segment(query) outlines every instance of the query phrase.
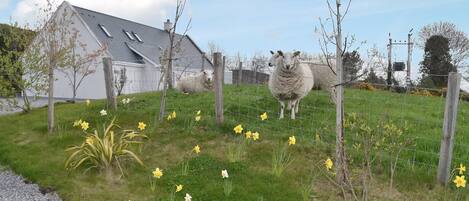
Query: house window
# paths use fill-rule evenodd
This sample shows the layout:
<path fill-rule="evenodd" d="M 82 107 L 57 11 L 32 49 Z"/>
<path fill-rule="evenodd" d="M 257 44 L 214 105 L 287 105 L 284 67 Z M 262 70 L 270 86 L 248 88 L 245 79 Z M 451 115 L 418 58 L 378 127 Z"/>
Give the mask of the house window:
<path fill-rule="evenodd" d="M 135 40 L 135 38 L 127 31 L 123 30 L 124 32 L 130 40 Z"/>
<path fill-rule="evenodd" d="M 107 37 L 111 38 L 112 36 L 109 31 L 108 31 L 104 25 L 99 24 L 98 26 L 99 26 L 106 35 Z"/>
<path fill-rule="evenodd" d="M 134 32 L 132 32 L 135 37 L 139 42 L 143 42 L 143 41 L 140 36 L 136 33 Z"/>

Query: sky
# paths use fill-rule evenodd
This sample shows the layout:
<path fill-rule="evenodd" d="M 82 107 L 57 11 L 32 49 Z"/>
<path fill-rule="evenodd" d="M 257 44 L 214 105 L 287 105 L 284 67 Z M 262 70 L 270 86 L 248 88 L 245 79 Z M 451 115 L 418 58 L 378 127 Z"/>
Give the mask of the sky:
<path fill-rule="evenodd" d="M 221 0 L 189 0 L 183 22 L 187 22 L 188 18 L 192 18 L 192 24 L 189 34 L 201 48 L 206 50 L 209 42 L 213 42 L 219 46 L 229 55 L 239 54 L 247 56 L 257 53 L 268 54 L 269 50 L 282 50 L 286 51 L 297 50 L 311 53 L 320 54 L 320 47 L 318 43 L 319 36 L 314 30 L 319 27 L 319 18 L 325 19 L 329 17 L 327 7 L 326 0 L 237 0 L 233 1 Z M 454 23 L 462 31 L 469 33 L 468 13 L 469 9 L 469 0 L 352 0 L 349 12 L 343 23 L 343 29 L 344 35 L 353 35 L 358 41 L 354 48 L 359 48 L 362 57 L 366 57 L 367 50 L 374 46 L 386 54 L 386 45 L 388 41 L 388 33 L 392 34 L 393 39 L 400 40 L 406 40 L 408 31 L 413 28 L 415 34 L 424 25 L 440 21 L 446 21 Z M 69 0 L 72 4 L 160 28 L 166 18 L 172 18 L 176 0 Z M 44 5 L 47 0 L 0 0 L 0 23 L 9 23 L 11 19 L 20 23 L 33 22 L 36 15 L 37 5 Z M 423 51 L 416 46 L 413 53 L 412 77 L 417 77 L 418 63 L 422 60 Z M 407 47 L 394 48 L 393 61 L 406 61 Z M 349 1 L 341 0 L 345 3 Z"/>

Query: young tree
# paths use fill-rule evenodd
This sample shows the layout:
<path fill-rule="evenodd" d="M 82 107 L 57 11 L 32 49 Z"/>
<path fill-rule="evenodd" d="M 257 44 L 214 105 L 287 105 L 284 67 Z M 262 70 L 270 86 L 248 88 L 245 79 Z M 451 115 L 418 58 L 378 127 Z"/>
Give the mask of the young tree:
<path fill-rule="evenodd" d="M 342 15 L 343 8 L 341 10 L 342 4 L 341 0 L 335 0 L 335 3 L 331 5 L 330 0 L 326 0 L 330 17 L 326 20 L 331 22 L 332 31 L 328 32 L 324 23 L 320 20 L 322 38 L 319 39 L 319 43 L 321 47 L 326 62 L 330 68 L 337 76 L 336 95 L 337 102 L 336 105 L 336 153 L 335 157 L 336 171 L 336 182 L 342 187 L 348 185 L 350 190 L 355 194 L 350 181 L 345 148 L 344 135 L 344 104 L 343 99 L 344 91 L 343 86 L 344 82 L 343 71 L 343 58 L 344 54 L 354 41 L 354 37 L 345 37 L 345 41 L 343 41 L 342 30 L 342 23 L 349 10 L 351 4 L 351 0 L 349 0 L 345 10 Z M 335 55 L 328 51 L 328 46 L 331 45 L 335 48 Z M 331 58 L 335 58 L 335 72 L 330 60 Z"/>
<path fill-rule="evenodd" d="M 169 41 L 169 47 L 165 48 L 160 58 L 161 64 L 164 69 L 163 77 L 165 77 L 165 81 L 163 85 L 163 90 L 162 95 L 160 101 L 160 106 L 159 119 L 161 122 L 164 118 L 165 111 L 166 99 L 167 90 L 173 88 L 173 81 L 172 77 L 173 71 L 173 65 L 177 51 L 181 52 L 181 43 L 186 39 L 186 35 L 190 28 L 191 24 L 191 20 L 190 18 L 182 35 L 178 35 L 176 34 L 177 27 L 184 12 L 187 0 L 177 0 L 175 12 L 174 20 L 172 25 L 168 31 Z"/>
<path fill-rule="evenodd" d="M 445 87 L 447 84 L 448 76 L 449 72 L 457 71 L 456 67 L 451 63 L 451 57 L 450 53 L 449 40 L 443 36 L 439 35 L 435 35 L 430 37 L 426 42 L 424 52 L 424 58 L 420 65 L 420 71 L 422 74 L 423 80 L 430 79 L 436 87 Z"/>
<path fill-rule="evenodd" d="M 68 83 L 72 90 L 72 102 L 75 103 L 78 90 L 85 78 L 90 75 L 96 72 L 96 65 L 98 57 L 103 54 L 106 49 L 105 46 L 96 50 L 91 51 L 87 49 L 87 45 L 79 39 L 80 34 L 78 30 L 72 29 L 69 35 L 69 39 L 68 44 L 70 45 L 70 49 L 66 52 L 67 56 L 64 57 L 63 61 L 59 66 L 58 70 L 64 74 L 67 79 Z"/>
<path fill-rule="evenodd" d="M 436 35 L 440 35 L 448 39 L 449 47 L 449 53 L 451 56 L 451 62 L 454 66 L 459 67 L 465 63 L 469 57 L 469 40 L 466 34 L 462 31 L 457 28 L 455 24 L 448 22 L 437 22 L 425 26 L 420 30 L 419 35 L 420 40 L 418 44 L 420 47 L 425 48 L 426 41 L 431 37 Z"/>

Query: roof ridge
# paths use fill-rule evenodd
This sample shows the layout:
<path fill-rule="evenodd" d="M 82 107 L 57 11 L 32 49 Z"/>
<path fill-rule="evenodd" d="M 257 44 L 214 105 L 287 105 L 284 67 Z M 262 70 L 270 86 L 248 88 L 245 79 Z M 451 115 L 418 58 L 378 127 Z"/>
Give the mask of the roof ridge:
<path fill-rule="evenodd" d="M 82 9 L 91 12 L 107 16 L 118 19 L 126 21 L 137 24 L 148 27 L 154 29 L 155 29 L 162 32 L 167 32 L 163 30 L 159 28 L 158 28 L 148 25 L 138 22 L 137 22 L 130 20 L 119 17 L 104 13 L 92 10 L 78 6 L 71 4 L 72 7 Z"/>

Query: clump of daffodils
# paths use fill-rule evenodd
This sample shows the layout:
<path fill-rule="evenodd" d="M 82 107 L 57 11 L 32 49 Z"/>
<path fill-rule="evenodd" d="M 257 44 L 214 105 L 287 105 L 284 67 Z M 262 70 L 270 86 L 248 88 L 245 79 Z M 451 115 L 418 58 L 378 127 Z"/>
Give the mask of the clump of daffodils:
<path fill-rule="evenodd" d="M 123 100 L 121 101 L 123 105 L 126 105 L 130 103 L 131 101 L 131 99 L 129 98 L 123 98 L 125 99 L 121 99 Z"/>
<path fill-rule="evenodd" d="M 221 171 L 221 175 L 224 183 L 223 182 L 224 193 L 226 197 L 230 196 L 231 193 L 233 189 L 232 182 L 229 178 L 228 172 L 226 169 Z"/>
<path fill-rule="evenodd" d="M 167 118 L 168 121 L 175 119 L 176 119 L 177 114 L 176 113 L 175 111 L 174 111 L 170 113 Z"/>
<path fill-rule="evenodd" d="M 107 111 L 103 109 L 100 111 L 100 115 L 102 116 L 106 116 L 107 115 Z"/>

